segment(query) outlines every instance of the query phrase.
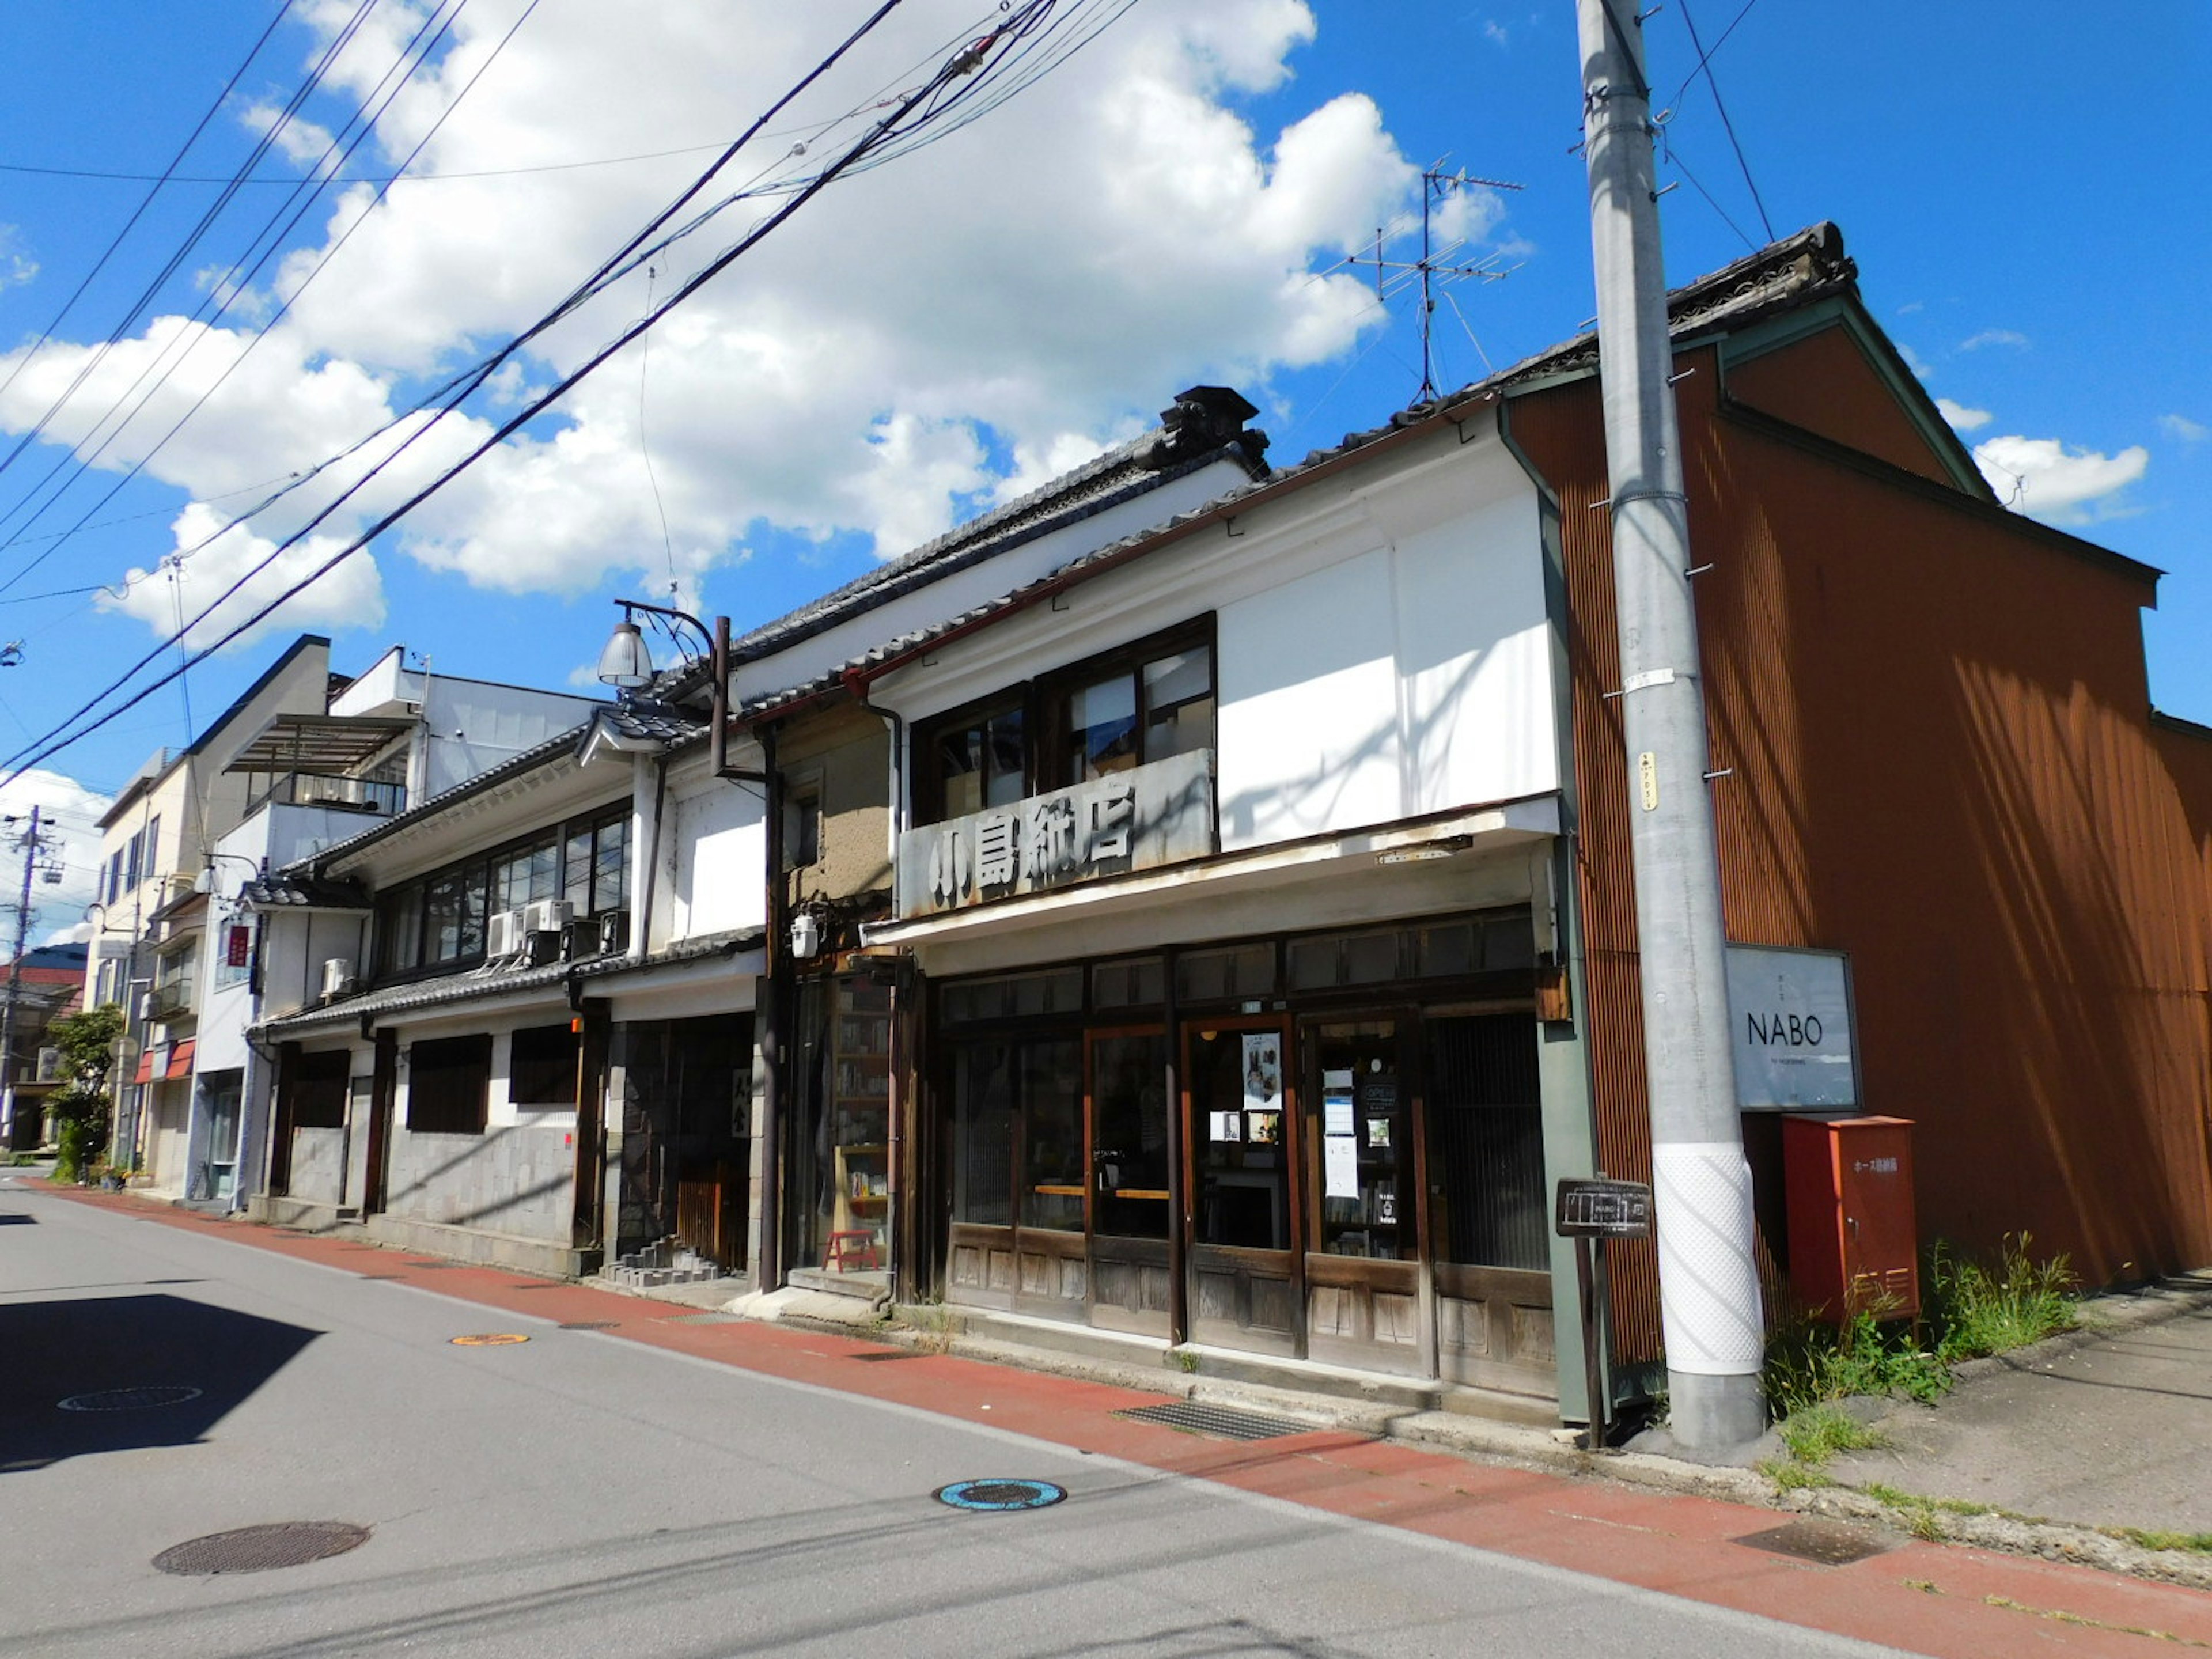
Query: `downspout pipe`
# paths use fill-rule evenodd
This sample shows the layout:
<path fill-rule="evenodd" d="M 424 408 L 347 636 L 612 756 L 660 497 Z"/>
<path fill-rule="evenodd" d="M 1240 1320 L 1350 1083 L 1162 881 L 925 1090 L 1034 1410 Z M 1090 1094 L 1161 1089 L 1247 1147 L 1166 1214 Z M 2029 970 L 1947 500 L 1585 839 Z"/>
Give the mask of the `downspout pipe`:
<path fill-rule="evenodd" d="M 890 1175 L 884 1206 L 886 1277 L 895 1299 L 908 1289 L 902 1284 L 903 1158 L 907 1147 L 906 1120 L 921 1094 L 905 1080 L 914 1073 L 912 1054 L 898 1055 L 908 1063 L 903 1073 L 896 1064 L 890 1067 L 886 1161 Z M 887 853 L 892 883 L 892 915 L 900 915 L 899 848 L 907 817 L 905 780 L 906 722 L 898 712 L 867 702 L 868 681 L 855 671 L 843 678 L 858 707 L 884 720 L 889 728 L 888 792 L 890 810 Z M 893 1053 L 906 1046 L 898 1040 L 908 1011 L 896 1006 L 902 992 L 908 998 L 921 994 L 911 971 L 902 970 L 894 981 Z"/>
<path fill-rule="evenodd" d="M 790 1091 L 788 1060 L 793 989 L 788 953 L 789 903 L 784 866 L 783 786 L 776 756 L 776 732 L 773 725 L 763 725 L 754 732 L 763 756 L 766 885 L 765 1005 L 757 1013 L 763 1090 L 761 1124 L 761 1225 L 755 1287 L 765 1292 L 782 1284 L 781 1129 Z"/>

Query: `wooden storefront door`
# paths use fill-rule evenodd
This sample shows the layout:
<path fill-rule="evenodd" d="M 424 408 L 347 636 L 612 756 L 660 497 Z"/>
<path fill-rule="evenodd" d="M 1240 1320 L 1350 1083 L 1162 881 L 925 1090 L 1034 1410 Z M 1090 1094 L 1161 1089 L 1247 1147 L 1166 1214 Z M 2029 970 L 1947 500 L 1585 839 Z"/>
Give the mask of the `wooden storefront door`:
<path fill-rule="evenodd" d="M 1167 1039 L 1159 1028 L 1091 1032 L 1086 1043 L 1086 1082 L 1091 1166 L 1090 1206 L 1090 1317 L 1096 1325 L 1151 1336 L 1170 1334 L 1170 1115 L 1165 1093 Z"/>
<path fill-rule="evenodd" d="M 1306 1221 L 1305 1249 L 1307 1355 L 1359 1369 L 1426 1376 L 1434 1373 L 1433 1333 L 1427 1310 L 1419 1104 L 1411 1062 L 1413 1020 L 1387 1014 L 1367 1018 L 1316 1019 L 1301 1026 L 1301 1184 Z"/>
<path fill-rule="evenodd" d="M 1183 1131 L 1191 1207 L 1187 1217 L 1189 1339 L 1198 1343 L 1297 1357 L 1303 1352 L 1304 1281 L 1300 1247 L 1303 1226 L 1291 1179 L 1300 1150 L 1288 1021 L 1275 1016 L 1191 1022 L 1184 1027 Z"/>

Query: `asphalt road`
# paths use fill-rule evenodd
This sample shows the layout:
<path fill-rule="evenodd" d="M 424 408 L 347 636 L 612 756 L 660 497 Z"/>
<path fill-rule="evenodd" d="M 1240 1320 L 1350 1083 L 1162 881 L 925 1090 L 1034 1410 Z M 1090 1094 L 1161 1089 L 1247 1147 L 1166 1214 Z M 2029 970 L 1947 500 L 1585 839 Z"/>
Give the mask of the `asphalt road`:
<path fill-rule="evenodd" d="M 1890 1651 L 1459 1547 L 869 1400 L 789 1383 L 70 1203 L 9 1177 L 0 1193 L 0 1656 L 1597 1656 L 1704 1659 Z M 172 1577 L 150 1564 L 167 1547 L 237 1527 L 293 1521 L 348 1521 L 372 1529 L 361 1548 L 310 1565 L 246 1575 Z M 963 1514 L 934 1501 L 939 1486 L 986 1477 L 1033 1477 L 1065 1486 L 1066 1502 L 1027 1513 Z M 201 1389 L 196 1400 L 131 1410 L 61 1411 L 59 1401 L 102 1390 L 166 1385 Z M 531 1337 L 522 1345 L 460 1348 L 450 1339 L 495 1327 Z"/>

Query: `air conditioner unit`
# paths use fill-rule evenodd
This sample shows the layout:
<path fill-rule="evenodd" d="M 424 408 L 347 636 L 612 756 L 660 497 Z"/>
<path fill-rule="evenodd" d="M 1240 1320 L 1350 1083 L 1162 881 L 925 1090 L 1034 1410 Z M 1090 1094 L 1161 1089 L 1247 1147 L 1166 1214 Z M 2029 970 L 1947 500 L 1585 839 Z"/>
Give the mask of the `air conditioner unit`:
<path fill-rule="evenodd" d="M 533 901 L 525 908 L 524 931 L 528 933 L 559 933 L 568 926 L 573 916 L 574 906 L 569 901 L 562 899 Z"/>
<path fill-rule="evenodd" d="M 519 955 L 524 948 L 524 909 L 515 908 L 494 913 L 489 918 L 487 933 L 486 952 L 489 958 L 501 958 Z"/>
<path fill-rule="evenodd" d="M 322 965 L 321 995 L 326 1000 L 345 994 L 356 988 L 354 963 L 351 958 L 340 957 L 326 959 Z"/>

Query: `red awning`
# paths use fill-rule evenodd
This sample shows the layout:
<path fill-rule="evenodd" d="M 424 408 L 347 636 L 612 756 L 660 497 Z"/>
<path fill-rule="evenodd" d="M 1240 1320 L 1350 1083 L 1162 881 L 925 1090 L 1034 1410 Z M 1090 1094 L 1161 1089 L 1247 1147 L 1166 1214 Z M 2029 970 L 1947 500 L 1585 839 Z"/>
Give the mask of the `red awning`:
<path fill-rule="evenodd" d="M 174 1080 L 191 1077 L 197 1040 L 189 1039 L 170 1045 L 155 1045 L 146 1049 L 142 1054 L 134 1081 L 142 1085 L 156 1080 L 154 1065 L 167 1047 L 167 1060 L 160 1074 L 160 1080 Z"/>

